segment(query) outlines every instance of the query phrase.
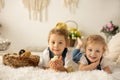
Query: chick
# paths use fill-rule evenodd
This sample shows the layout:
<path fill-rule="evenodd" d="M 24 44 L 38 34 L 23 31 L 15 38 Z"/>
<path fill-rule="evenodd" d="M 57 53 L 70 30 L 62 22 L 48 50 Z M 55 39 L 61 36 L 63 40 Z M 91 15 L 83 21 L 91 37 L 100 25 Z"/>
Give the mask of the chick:
<path fill-rule="evenodd" d="M 26 50 L 22 49 L 19 51 L 19 55 L 23 54 L 25 51 Z"/>
<path fill-rule="evenodd" d="M 32 52 L 22 49 L 19 51 L 19 55 L 22 57 L 30 57 L 31 53 Z"/>
<path fill-rule="evenodd" d="M 52 61 L 54 61 L 58 59 L 58 56 L 54 56 L 51 60 Z"/>

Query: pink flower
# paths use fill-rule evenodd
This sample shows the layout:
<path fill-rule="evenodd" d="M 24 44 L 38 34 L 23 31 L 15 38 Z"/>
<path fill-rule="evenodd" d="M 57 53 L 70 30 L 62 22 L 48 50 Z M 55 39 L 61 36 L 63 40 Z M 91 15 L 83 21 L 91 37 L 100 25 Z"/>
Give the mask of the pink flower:
<path fill-rule="evenodd" d="M 108 22 L 110 23 L 107 23 L 107 27 L 109 28 L 113 27 L 113 26 L 112 22 Z"/>
<path fill-rule="evenodd" d="M 107 26 L 106 24 L 108 30 L 106 31 L 113 31 L 114 30 L 114 26 L 112 22 L 112 21 L 108 23 L 107 22 Z"/>
<path fill-rule="evenodd" d="M 119 27 L 118 26 L 113 24 L 111 20 L 110 22 L 105 25 L 107 26 L 103 26 L 102 30 L 101 28 L 101 32 L 102 32 L 106 34 L 106 33 L 110 35 L 114 35 L 119 32 Z"/>
<path fill-rule="evenodd" d="M 110 27 L 109 30 L 112 31 L 114 30 L 114 26 L 112 27 Z"/>

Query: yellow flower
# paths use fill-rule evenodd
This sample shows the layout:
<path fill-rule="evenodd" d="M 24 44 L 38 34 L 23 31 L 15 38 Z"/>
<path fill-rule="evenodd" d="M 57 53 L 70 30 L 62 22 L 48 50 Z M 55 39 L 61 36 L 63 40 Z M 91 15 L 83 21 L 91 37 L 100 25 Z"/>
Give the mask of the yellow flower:
<path fill-rule="evenodd" d="M 67 30 L 67 25 L 65 23 L 59 22 L 58 24 L 57 22 L 56 28 L 59 29 L 63 29 Z"/>
<path fill-rule="evenodd" d="M 69 37 L 67 38 L 72 39 L 77 39 L 77 37 L 80 37 L 81 39 L 81 34 L 79 30 L 77 28 L 71 27 L 69 28 L 68 29 L 69 33 Z"/>

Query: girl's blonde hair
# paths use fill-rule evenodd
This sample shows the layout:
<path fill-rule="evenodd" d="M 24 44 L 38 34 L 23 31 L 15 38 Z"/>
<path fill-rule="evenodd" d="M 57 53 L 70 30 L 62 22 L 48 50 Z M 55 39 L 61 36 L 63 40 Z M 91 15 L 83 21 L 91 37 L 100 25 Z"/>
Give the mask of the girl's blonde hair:
<path fill-rule="evenodd" d="M 93 43 L 95 44 L 98 43 L 102 45 L 103 45 L 103 52 L 105 53 L 107 50 L 107 43 L 106 43 L 104 38 L 102 36 L 98 35 L 89 35 L 84 41 L 84 49 L 86 49 L 87 45 Z"/>
<path fill-rule="evenodd" d="M 49 42 L 50 37 L 51 34 L 56 34 L 64 36 L 66 42 L 68 45 L 68 36 L 69 34 L 67 29 L 62 27 L 62 24 L 59 28 L 58 25 L 59 25 L 58 23 L 55 27 L 56 28 L 54 28 L 49 32 L 48 39 Z M 63 26 L 64 26 L 64 25 L 63 24 Z"/>

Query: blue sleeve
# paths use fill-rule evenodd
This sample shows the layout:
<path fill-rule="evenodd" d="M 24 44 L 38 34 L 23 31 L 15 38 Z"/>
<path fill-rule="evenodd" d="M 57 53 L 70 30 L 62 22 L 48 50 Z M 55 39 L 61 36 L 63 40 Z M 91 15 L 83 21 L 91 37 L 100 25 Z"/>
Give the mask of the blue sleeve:
<path fill-rule="evenodd" d="M 78 62 L 80 59 L 82 55 L 82 54 L 79 49 L 74 49 L 72 53 L 72 57 L 74 62 L 78 63 Z"/>

